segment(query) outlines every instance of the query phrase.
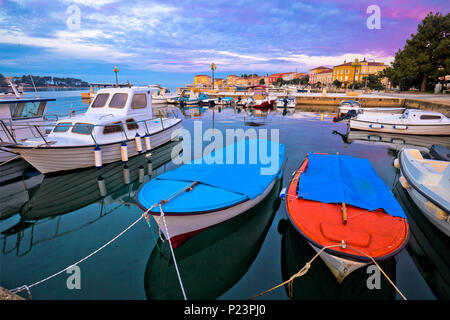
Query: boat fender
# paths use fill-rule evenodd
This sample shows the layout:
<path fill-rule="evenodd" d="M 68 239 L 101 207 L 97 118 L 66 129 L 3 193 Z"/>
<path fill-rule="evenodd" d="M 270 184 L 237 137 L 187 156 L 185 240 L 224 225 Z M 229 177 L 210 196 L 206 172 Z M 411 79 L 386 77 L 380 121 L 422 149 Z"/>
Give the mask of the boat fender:
<path fill-rule="evenodd" d="M 103 177 L 99 176 L 97 179 L 98 186 L 101 197 L 105 197 L 107 195 L 107 191 L 105 181 Z"/>
<path fill-rule="evenodd" d="M 438 219 L 442 221 L 449 221 L 449 215 L 430 201 L 426 201 L 428 202 L 425 202 L 425 208 L 430 212 Z"/>
<path fill-rule="evenodd" d="M 396 169 L 399 169 L 400 167 L 400 163 L 398 158 L 395 159 L 393 164 Z"/>
<path fill-rule="evenodd" d="M 145 148 L 146 146 L 146 151 L 150 151 L 151 150 L 151 146 L 150 137 L 148 134 L 148 133 L 144 136 Z"/>
<path fill-rule="evenodd" d="M 281 200 L 284 200 L 286 196 L 286 188 L 283 188 L 281 191 L 279 196 Z"/>
<path fill-rule="evenodd" d="M 138 153 L 141 153 L 143 149 L 142 148 L 142 143 L 141 138 L 138 132 L 136 132 L 135 140 L 136 148 Z"/>
<path fill-rule="evenodd" d="M 408 126 L 402 125 L 393 125 L 393 128 L 396 129 L 401 129 L 405 130 L 408 129 Z"/>
<path fill-rule="evenodd" d="M 123 168 L 123 176 L 124 182 L 126 185 L 130 184 L 130 174 L 129 169 L 127 165 L 124 165 Z"/>
<path fill-rule="evenodd" d="M 400 176 L 399 179 L 399 181 L 403 188 L 408 189 L 410 188 L 410 185 L 404 176 Z"/>
<path fill-rule="evenodd" d="M 369 127 L 372 128 L 376 128 L 380 129 L 384 128 L 384 126 L 380 124 L 370 124 Z"/>
<path fill-rule="evenodd" d="M 96 146 L 94 150 L 94 157 L 95 167 L 100 168 L 102 167 L 102 152 L 100 147 L 98 146 Z"/>
<path fill-rule="evenodd" d="M 144 182 L 145 172 L 144 168 L 141 164 L 141 167 L 140 165 L 138 169 L 139 183 L 143 184 L 142 183 Z"/>
<path fill-rule="evenodd" d="M 128 161 L 128 157 L 127 146 L 126 142 L 123 142 L 121 145 L 121 158 L 123 162 L 124 162 Z"/>

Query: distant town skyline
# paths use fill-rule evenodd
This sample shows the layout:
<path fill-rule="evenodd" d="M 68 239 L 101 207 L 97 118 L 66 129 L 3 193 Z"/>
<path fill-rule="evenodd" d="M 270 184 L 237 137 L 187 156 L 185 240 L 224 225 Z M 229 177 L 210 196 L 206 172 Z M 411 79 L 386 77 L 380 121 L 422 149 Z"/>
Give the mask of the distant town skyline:
<path fill-rule="evenodd" d="M 7 76 L 19 76 L 23 74 L 49 75 L 79 78 L 89 82 L 115 82 L 114 66 L 119 68 L 119 82 L 129 81 L 136 84 L 157 83 L 171 87 L 180 86 L 191 81 L 194 74 L 210 74 L 209 66 L 213 61 L 217 66 L 215 77 L 224 78 L 230 74 L 254 73 L 262 75 L 290 71 L 306 72 L 310 69 L 319 66 L 333 66 L 356 58 L 380 61 L 388 64 L 392 61 L 396 51 L 402 47 L 428 12 L 449 13 L 450 2 L 434 0 L 366 1 L 329 0 L 307 1 L 137 1 L 130 2 L 111 0 L 88 1 L 84 0 L 36 1 L 28 0 L 0 0 L 0 72 Z M 370 28 L 370 24 L 377 17 L 380 26 Z"/>

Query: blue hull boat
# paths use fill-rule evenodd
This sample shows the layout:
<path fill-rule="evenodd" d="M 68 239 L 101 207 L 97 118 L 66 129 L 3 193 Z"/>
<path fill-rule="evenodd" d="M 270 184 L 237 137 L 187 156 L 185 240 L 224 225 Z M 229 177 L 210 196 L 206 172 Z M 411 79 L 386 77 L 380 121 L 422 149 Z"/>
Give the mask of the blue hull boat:
<path fill-rule="evenodd" d="M 250 209 L 264 199 L 270 192 L 278 179 L 282 176 L 285 160 L 285 154 L 284 145 L 267 140 L 257 139 L 243 140 L 214 151 L 209 154 L 181 166 L 174 170 L 165 173 L 150 181 L 142 187 L 138 193 L 136 201 L 142 210 L 146 211 L 154 217 L 167 239 L 171 239 L 173 245 L 180 243 L 185 239 L 204 229 L 232 218 Z"/>

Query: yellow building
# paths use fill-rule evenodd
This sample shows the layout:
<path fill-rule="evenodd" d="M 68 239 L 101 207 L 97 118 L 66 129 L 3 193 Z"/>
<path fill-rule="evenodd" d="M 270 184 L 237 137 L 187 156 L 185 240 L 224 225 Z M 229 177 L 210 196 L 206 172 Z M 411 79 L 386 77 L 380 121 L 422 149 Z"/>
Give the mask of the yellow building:
<path fill-rule="evenodd" d="M 333 70 L 331 69 L 327 70 L 323 70 L 315 74 L 315 83 L 319 83 L 325 86 L 329 85 L 333 82 L 332 81 Z"/>
<path fill-rule="evenodd" d="M 211 77 L 207 75 L 197 75 L 195 76 L 194 77 L 194 85 L 197 86 L 211 86 Z"/>
<path fill-rule="evenodd" d="M 236 84 L 236 80 L 240 78 L 239 76 L 233 75 L 228 75 L 226 81 L 227 86 L 234 86 Z"/>
<path fill-rule="evenodd" d="M 219 87 L 223 87 L 225 82 L 224 79 L 220 78 L 214 78 L 214 87 L 219 88 Z"/>
<path fill-rule="evenodd" d="M 344 61 L 344 63 L 333 67 L 332 81 L 339 80 L 346 87 L 350 84 L 354 82 L 363 82 L 365 77 L 371 74 L 375 74 L 383 70 L 388 67 L 384 63 L 378 62 L 371 62 L 364 60 L 360 61 L 356 58 L 354 62 L 348 62 Z"/>

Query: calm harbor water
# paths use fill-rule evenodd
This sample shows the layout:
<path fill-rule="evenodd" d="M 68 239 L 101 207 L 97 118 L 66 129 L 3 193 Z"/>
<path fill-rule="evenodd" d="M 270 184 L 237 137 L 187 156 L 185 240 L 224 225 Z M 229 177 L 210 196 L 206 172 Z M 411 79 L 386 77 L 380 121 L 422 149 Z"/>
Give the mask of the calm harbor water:
<path fill-rule="evenodd" d="M 406 212 L 411 229 L 411 236 L 408 246 L 396 257 L 383 263 L 382 267 L 408 299 L 446 299 L 450 298 L 449 251 L 448 239 L 429 223 L 420 213 L 403 190 L 396 183 L 397 175 L 392 163 L 399 147 L 405 144 L 425 148 L 433 144 L 448 144 L 448 139 L 379 136 L 358 132 L 347 133 L 346 122 L 332 123 L 333 111 L 312 112 L 313 106 L 304 110 L 275 111 L 264 117 L 252 117 L 233 108 L 216 108 L 212 111 L 200 108 L 175 109 L 185 128 L 193 133 L 194 122 L 201 120 L 203 130 L 214 128 L 225 134 L 225 130 L 238 128 L 279 129 L 280 142 L 285 144 L 287 160 L 283 179 L 260 205 L 241 215 L 195 235 L 174 251 L 188 299 L 247 299 L 284 281 L 303 267 L 316 254 L 288 223 L 284 206 L 278 197 L 279 190 L 289 182 L 291 173 L 295 170 L 308 152 L 338 153 L 369 159 L 378 174 L 393 191 Z M 72 264 L 106 243 L 143 214 L 135 203 L 134 197 L 141 184 L 160 174 L 176 167 L 170 160 L 170 149 L 173 144 L 152 153 L 151 169 L 145 155 L 130 159 L 124 173 L 123 163 L 114 163 L 99 169 L 90 169 L 64 174 L 46 176 L 29 170 L 23 178 L 0 186 L 1 221 L 0 285 L 10 289 L 34 283 Z M 167 242 L 155 241 L 150 228 L 142 221 L 111 245 L 81 264 L 81 289 L 68 290 L 66 282 L 70 274 L 64 273 L 31 289 L 33 299 L 182 299 L 173 263 L 168 260 L 170 253 Z M 294 299 L 400 299 L 388 282 L 382 279 L 380 289 L 369 290 L 366 283 L 369 276 L 365 267 L 353 273 L 340 286 L 322 261 L 317 259 L 307 274 L 294 282 Z M 55 97 L 56 101 L 49 104 L 48 112 L 64 115 L 71 109 L 88 108 L 81 100 L 80 91 L 40 92 L 40 96 Z M 283 286 L 257 299 L 288 299 L 287 290 Z M 107 191 L 105 195 L 100 192 L 97 181 L 100 176 L 104 179 Z M 157 225 L 153 222 L 153 232 L 157 233 Z M 123 178 L 129 173 L 130 179 Z"/>

